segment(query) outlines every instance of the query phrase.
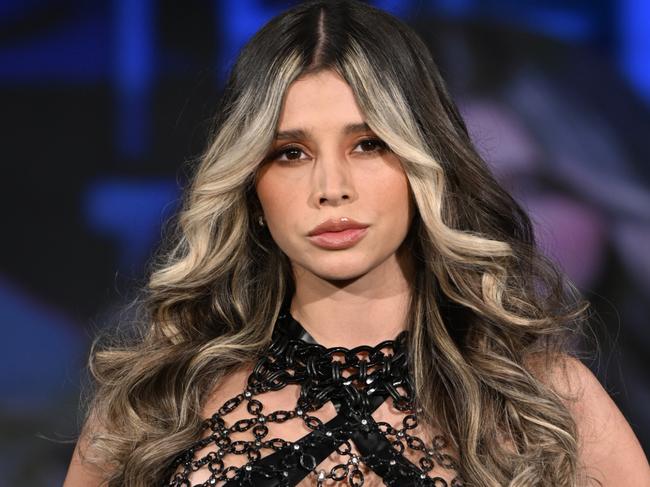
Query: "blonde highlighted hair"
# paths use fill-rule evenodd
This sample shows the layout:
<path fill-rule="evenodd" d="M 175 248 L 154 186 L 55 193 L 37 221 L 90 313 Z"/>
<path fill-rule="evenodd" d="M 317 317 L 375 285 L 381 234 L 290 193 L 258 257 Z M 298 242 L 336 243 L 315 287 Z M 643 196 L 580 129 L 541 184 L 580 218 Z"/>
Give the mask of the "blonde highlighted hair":
<path fill-rule="evenodd" d="M 297 78 L 326 69 L 335 71 L 350 85 L 369 126 L 400 159 L 418 208 L 405 243 L 418 263 L 408 322 L 417 399 L 423 410 L 423 421 L 439 425 L 454 442 L 460 456 L 461 473 L 469 486 L 576 485 L 578 475 L 576 426 L 562 398 L 535 377 L 527 360 L 535 355 L 550 358 L 566 350 L 566 341 L 585 319 L 586 302 L 550 261 L 537 251 L 530 218 L 497 183 L 473 147 L 463 121 L 448 94 L 429 50 L 412 30 L 395 17 L 358 1 L 310 1 L 299 5 L 272 19 L 243 48 L 225 87 L 209 143 L 185 190 L 182 208 L 151 266 L 150 278 L 137 301 L 137 335 L 128 340 L 96 338 L 88 361 L 94 385 L 85 413 L 96 425 L 82 454 L 89 461 L 108 467 L 109 486 L 144 486 L 162 482 L 170 473 L 165 468 L 175 455 L 200 435 L 202 410 L 208 395 L 223 376 L 254 357 L 270 342 L 271 330 L 284 301 L 295 291 L 289 262 L 266 230 L 255 223 L 261 208 L 252 185 L 256 172 L 268 154 L 288 86 Z"/>

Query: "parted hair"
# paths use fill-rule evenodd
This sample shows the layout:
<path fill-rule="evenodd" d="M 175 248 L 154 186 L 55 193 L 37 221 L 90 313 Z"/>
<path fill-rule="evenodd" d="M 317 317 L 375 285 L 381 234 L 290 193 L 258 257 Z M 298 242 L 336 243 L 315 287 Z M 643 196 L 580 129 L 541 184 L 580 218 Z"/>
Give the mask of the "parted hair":
<path fill-rule="evenodd" d="M 530 218 L 517 202 L 499 185 L 473 145 L 465 125 L 441 77 L 430 50 L 410 27 L 396 17 L 359 1 L 306 1 L 269 20 L 241 50 L 223 91 L 206 148 L 195 161 L 179 208 L 147 269 L 147 278 L 133 304 L 137 312 L 128 337 L 115 332 L 98 334 L 88 355 L 92 386 L 82 404 L 87 441 L 81 453 L 86 460 L 104 468 L 109 486 L 143 486 L 164 480 L 170 460 L 200 436 L 203 406 L 220 378 L 253 359 L 269 344 L 273 327 L 284 301 L 295 291 L 290 262 L 257 219 L 262 210 L 253 185 L 257 169 L 268 156 L 287 89 L 297 78 L 324 70 L 333 70 L 349 84 L 368 125 L 399 159 L 408 179 L 417 210 L 405 243 L 418 265 L 413 283 L 408 321 L 412 371 L 422 422 L 442 428 L 459 453 L 460 472 L 468 486 L 572 486 L 578 483 L 577 429 L 564 399 L 534 372 L 531 363 L 550 363 L 559 354 L 569 354 L 569 339 L 585 324 L 588 304 L 556 265 L 538 250 Z"/>

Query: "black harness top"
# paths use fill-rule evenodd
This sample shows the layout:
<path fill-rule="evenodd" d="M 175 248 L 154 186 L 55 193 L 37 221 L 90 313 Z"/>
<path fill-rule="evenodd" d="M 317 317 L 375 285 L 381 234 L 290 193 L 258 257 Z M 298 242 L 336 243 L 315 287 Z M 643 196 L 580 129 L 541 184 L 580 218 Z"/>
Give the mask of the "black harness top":
<path fill-rule="evenodd" d="M 318 343 L 284 307 L 275 325 L 271 344 L 257 362 L 247 381 L 246 389 L 229 400 L 203 424 L 210 434 L 180 453 L 170 465 L 170 479 L 164 485 L 168 487 L 193 487 L 189 479 L 190 473 L 204 467 L 210 470 L 210 477 L 199 486 L 253 486 L 258 487 L 295 486 L 309 475 L 314 479 L 312 485 L 342 485 L 361 486 L 365 483 L 361 467 L 365 465 L 381 478 L 386 486 L 414 486 L 459 487 L 463 485 L 456 460 L 444 451 L 448 443 L 443 435 L 435 436 L 429 445 L 412 432 L 418 425 L 417 411 L 414 407 L 413 385 L 408 366 L 407 331 L 403 331 L 393 340 L 387 340 L 374 346 L 342 347 L 326 348 Z M 280 389 L 290 384 L 300 385 L 300 394 L 294 409 L 264 412 L 263 393 Z M 310 432 L 296 441 L 268 437 L 268 424 L 284 422 L 296 418 L 303 421 Z M 393 407 L 404 414 L 400 428 L 373 418 L 372 414 L 387 399 L 392 397 Z M 338 414 L 326 423 L 311 414 L 330 401 Z M 250 417 L 227 424 L 228 414 L 238 408 L 243 402 Z M 326 470 L 318 466 L 333 453 L 341 462 Z M 247 462 L 240 466 L 227 465 L 230 455 L 245 456 Z M 434 474 L 435 467 L 447 469 L 452 480 L 448 481 Z M 418 452 L 417 465 L 403 455 L 406 449 Z M 232 439 L 232 433 L 250 432 L 250 440 Z M 197 459 L 197 452 L 210 446 L 210 452 Z"/>

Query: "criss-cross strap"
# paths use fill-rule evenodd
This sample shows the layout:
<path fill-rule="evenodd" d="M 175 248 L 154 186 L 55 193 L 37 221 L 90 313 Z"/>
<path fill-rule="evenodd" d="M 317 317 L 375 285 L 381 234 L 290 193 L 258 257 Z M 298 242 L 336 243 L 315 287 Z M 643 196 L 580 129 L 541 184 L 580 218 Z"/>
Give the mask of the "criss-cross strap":
<path fill-rule="evenodd" d="M 390 486 L 461 486 L 463 481 L 457 476 L 449 485 L 444 479 L 428 475 L 436 463 L 448 469 L 458 470 L 455 460 L 442 452 L 447 443 L 438 435 L 430 446 L 412 433 L 418 424 L 406 346 L 407 332 L 373 346 L 327 348 L 317 343 L 313 338 L 288 311 L 283 311 L 276 322 L 271 344 L 258 361 L 248 378 L 246 390 L 227 401 L 205 424 L 213 433 L 196 443 L 174 462 L 174 466 L 185 465 L 184 472 L 176 475 L 167 486 L 191 485 L 185 482 L 190 471 L 206 466 L 212 471 L 209 480 L 199 485 L 250 486 L 260 487 L 294 486 L 311 473 L 315 475 L 319 486 L 327 480 L 346 481 L 350 485 L 362 486 L 365 480 L 360 465 L 366 465 Z M 300 393 L 295 408 L 264 413 L 262 399 L 265 392 L 280 390 L 290 384 L 300 385 Z M 279 438 L 268 438 L 268 423 L 281 423 L 294 418 L 300 418 L 311 432 L 292 442 Z M 375 420 L 372 415 L 386 400 L 392 400 L 393 407 L 404 413 L 401 428 L 396 428 L 388 423 Z M 227 426 L 224 418 L 243 403 L 251 416 Z M 311 414 L 330 402 L 336 410 L 336 416 L 326 422 Z M 326 471 L 318 466 L 334 452 L 344 461 Z M 225 457 L 232 455 L 246 455 L 247 463 L 240 467 L 226 466 Z M 194 453 L 210 444 L 216 445 L 218 449 L 197 460 L 193 459 Z M 403 455 L 405 448 L 422 452 L 417 466 Z M 231 434 L 252 431 L 253 440 L 232 440 Z M 262 456 L 263 449 L 275 450 L 271 455 Z M 352 442 L 358 452 L 352 451 Z"/>

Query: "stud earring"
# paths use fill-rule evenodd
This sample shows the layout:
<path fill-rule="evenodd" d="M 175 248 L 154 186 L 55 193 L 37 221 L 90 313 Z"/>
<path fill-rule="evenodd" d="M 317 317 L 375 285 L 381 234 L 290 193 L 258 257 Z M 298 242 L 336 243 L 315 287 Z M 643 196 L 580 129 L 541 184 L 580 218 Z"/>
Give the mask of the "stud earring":
<path fill-rule="evenodd" d="M 259 225 L 263 227 L 264 226 L 264 222 L 263 217 L 261 214 L 258 218 L 258 221 Z"/>

